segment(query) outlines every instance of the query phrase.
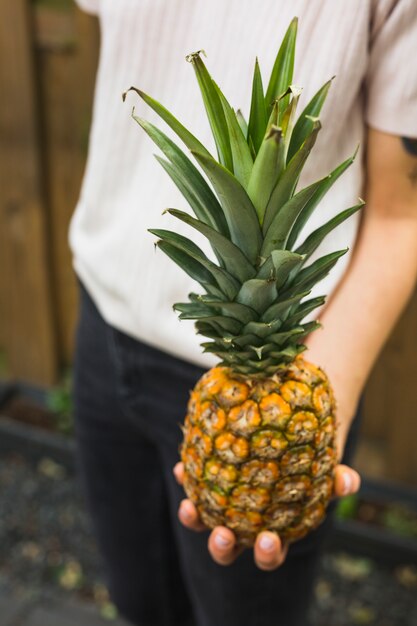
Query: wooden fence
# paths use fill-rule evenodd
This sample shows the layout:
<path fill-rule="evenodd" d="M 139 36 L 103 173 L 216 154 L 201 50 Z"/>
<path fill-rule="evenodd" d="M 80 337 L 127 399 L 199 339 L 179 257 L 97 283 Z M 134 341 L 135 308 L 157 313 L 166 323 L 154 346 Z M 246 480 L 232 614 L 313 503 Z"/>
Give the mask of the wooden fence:
<path fill-rule="evenodd" d="M 0 187 L 1 191 L 0 222 L 0 346 L 7 355 L 8 369 L 14 377 L 40 384 L 51 384 L 56 380 L 63 365 L 71 362 L 73 333 L 76 311 L 76 290 L 67 241 L 68 224 L 76 202 L 86 156 L 94 78 L 97 61 L 99 34 L 96 20 L 81 13 L 70 0 L 2 0 L 0 7 Z M 417 296 L 414 296 L 379 360 L 368 386 L 365 405 L 364 440 L 371 443 L 364 454 L 382 454 L 383 472 L 386 476 L 417 484 L 417 409 L 413 392 L 417 367 Z"/>
<path fill-rule="evenodd" d="M 25 0 L 2 0 L 0 7 L 0 174 L 1 178 L 0 253 L 1 268 L 0 285 L 0 343 L 5 349 L 8 368 L 15 376 L 46 385 L 55 380 L 59 366 L 71 360 L 73 328 L 76 309 L 76 292 L 67 241 L 68 224 L 77 199 L 87 150 L 88 133 L 95 71 L 98 51 L 98 27 L 96 21 L 77 10 L 71 1 L 63 0 L 29 2 Z"/>

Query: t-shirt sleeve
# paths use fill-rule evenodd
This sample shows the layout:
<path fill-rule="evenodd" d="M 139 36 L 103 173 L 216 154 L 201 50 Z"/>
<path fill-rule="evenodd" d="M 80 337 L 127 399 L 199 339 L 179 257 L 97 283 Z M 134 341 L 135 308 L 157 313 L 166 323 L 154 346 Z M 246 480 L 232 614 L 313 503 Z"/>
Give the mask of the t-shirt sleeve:
<path fill-rule="evenodd" d="M 402 136 L 417 137 L 417 0 L 377 0 L 377 9 L 381 12 L 374 17 L 374 31 L 371 35 L 368 70 L 366 78 L 366 102 L 365 119 L 370 126 L 382 131 Z M 385 15 L 381 14 L 385 8 Z"/>
<path fill-rule="evenodd" d="M 88 13 L 93 15 L 97 15 L 99 14 L 99 10 L 100 0 L 75 0 L 76 4 L 83 10 Z"/>

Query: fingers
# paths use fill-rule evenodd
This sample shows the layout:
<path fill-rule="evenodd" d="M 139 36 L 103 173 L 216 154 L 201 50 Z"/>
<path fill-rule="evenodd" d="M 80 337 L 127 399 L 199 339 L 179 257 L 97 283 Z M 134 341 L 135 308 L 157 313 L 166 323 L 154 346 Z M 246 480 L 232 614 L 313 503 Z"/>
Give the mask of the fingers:
<path fill-rule="evenodd" d="M 269 531 L 263 531 L 258 536 L 254 548 L 254 557 L 256 565 L 262 570 L 269 571 L 273 570 L 282 565 L 286 557 L 288 551 L 288 547 L 282 543 L 277 534 Z"/>
<path fill-rule="evenodd" d="M 207 528 L 201 521 L 197 510 L 193 503 L 189 499 L 185 499 L 181 501 L 179 509 L 178 514 L 179 519 L 183 525 L 192 530 L 197 531 L 207 530 Z"/>
<path fill-rule="evenodd" d="M 178 483 L 178 484 L 183 485 L 184 477 L 184 464 L 181 462 L 179 462 L 174 466 L 173 471 L 174 475 Z"/>
<path fill-rule="evenodd" d="M 281 565 L 284 561 L 288 550 L 287 546 L 283 546 L 279 537 L 274 533 L 268 531 L 264 531 L 258 535 L 254 548 L 254 557 L 257 567 L 265 571 L 270 571 L 275 569 Z M 219 526 L 211 533 L 208 543 L 208 549 L 214 561 L 219 564 L 225 566 L 232 564 L 239 555 L 245 549 L 242 547 L 238 547 L 233 532 L 226 527 Z"/>
<path fill-rule="evenodd" d="M 178 514 L 179 519 L 183 525 L 192 530 L 197 531 L 207 530 L 207 528 L 201 521 L 197 510 L 194 504 L 188 498 L 181 501 Z M 182 462 L 178 462 L 173 469 L 174 476 L 179 484 L 182 485 L 184 478 L 184 466 Z"/>
<path fill-rule="evenodd" d="M 230 565 L 237 557 L 241 553 L 243 549 L 236 546 L 236 540 L 232 531 L 225 527 L 219 526 L 214 529 L 209 536 L 208 547 L 210 553 L 215 562 L 221 565 Z M 207 527 L 203 524 L 199 518 L 198 512 L 192 502 L 188 499 L 184 499 L 180 504 L 178 516 L 182 524 L 191 530 L 198 531 L 207 530 Z"/>
<path fill-rule="evenodd" d="M 335 472 L 335 481 L 334 486 L 335 495 L 338 497 L 356 493 L 360 489 L 361 480 L 360 475 L 353 469 L 345 465 L 337 465 Z"/>
<path fill-rule="evenodd" d="M 237 547 L 234 533 L 226 527 L 222 526 L 217 526 L 212 532 L 209 537 L 208 544 L 208 549 L 214 561 L 220 565 L 226 566 L 231 564 L 243 550 L 243 547 Z"/>

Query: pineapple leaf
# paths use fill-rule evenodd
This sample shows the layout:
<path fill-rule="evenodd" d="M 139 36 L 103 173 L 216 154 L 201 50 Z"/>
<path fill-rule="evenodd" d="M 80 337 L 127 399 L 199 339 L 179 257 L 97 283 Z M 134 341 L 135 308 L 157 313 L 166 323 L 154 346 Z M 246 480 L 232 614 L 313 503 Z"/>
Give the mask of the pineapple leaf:
<path fill-rule="evenodd" d="M 303 334 L 304 330 L 305 329 L 301 326 L 290 329 L 287 331 L 283 331 L 278 333 L 274 333 L 268 336 L 268 341 L 274 342 L 271 344 L 267 344 L 273 346 L 273 349 L 276 349 L 277 346 L 280 347 L 284 345 L 288 340 L 299 336 Z"/>
<path fill-rule="evenodd" d="M 250 112 L 247 136 L 251 138 L 256 153 L 257 153 L 262 143 L 266 131 L 268 119 L 267 107 L 265 101 L 264 93 L 261 74 L 259 66 L 258 60 L 256 58 L 252 86 L 252 92 Z"/>
<path fill-rule="evenodd" d="M 290 96 L 290 100 L 285 110 L 284 110 L 280 121 L 283 133 L 287 140 L 288 145 L 291 137 L 295 120 L 295 115 L 297 106 L 302 90 L 298 87 L 294 85 L 290 85 L 287 91 Z"/>
<path fill-rule="evenodd" d="M 215 302 L 209 302 L 204 305 L 209 308 L 220 309 L 220 312 L 225 315 L 236 319 L 244 324 L 254 320 L 258 317 L 257 313 L 254 309 L 249 306 L 242 304 L 238 302 L 226 302 L 219 301 Z"/>
<path fill-rule="evenodd" d="M 203 353 L 212 353 L 216 354 L 219 353 L 223 353 L 226 351 L 230 350 L 230 344 L 226 344 L 223 340 L 219 340 L 215 341 L 203 342 L 199 344 L 203 349 Z"/>
<path fill-rule="evenodd" d="M 310 292 L 310 290 L 305 290 L 301 293 L 298 291 L 297 295 L 292 295 L 271 305 L 265 312 L 262 317 L 262 321 L 266 323 L 272 322 L 276 319 L 283 319 L 294 304 L 300 302 L 303 297 L 307 296 Z M 303 285 L 300 285 L 300 288 L 303 288 Z"/>
<path fill-rule="evenodd" d="M 313 97 L 299 117 L 295 125 L 292 133 L 288 151 L 287 159 L 288 163 L 300 148 L 312 130 L 314 121 L 311 118 L 319 117 L 323 105 L 327 96 L 333 78 L 324 84 Z"/>
<path fill-rule="evenodd" d="M 232 346 L 232 342 L 230 339 L 220 338 L 215 338 L 214 341 L 204 342 L 200 343 L 200 346 L 204 349 L 208 348 L 207 349 L 211 346 L 215 346 L 217 349 L 222 350 L 230 350 Z"/>
<path fill-rule="evenodd" d="M 262 339 L 266 338 L 272 333 L 276 332 L 280 328 L 282 324 L 281 320 L 277 318 L 271 322 L 250 322 L 243 327 L 242 331 L 242 335 L 253 334 Z"/>
<path fill-rule="evenodd" d="M 284 93 L 292 82 L 293 74 L 297 28 L 298 22 L 297 18 L 293 18 L 283 40 L 274 63 L 269 83 L 267 88 L 265 100 L 267 108 L 271 107 L 274 100 Z M 289 100 L 287 98 L 282 101 L 280 110 L 285 110 Z"/>
<path fill-rule="evenodd" d="M 288 105 L 284 111 L 281 118 L 280 123 L 285 140 L 284 144 L 285 146 L 285 155 L 284 160 L 286 164 L 287 160 L 287 155 L 295 121 L 296 110 L 300 95 L 301 95 L 301 89 L 293 85 L 291 85 L 288 90 L 291 95 L 290 101 Z"/>
<path fill-rule="evenodd" d="M 154 155 L 159 164 L 160 164 L 180 191 L 189 204 L 196 216 L 203 221 L 206 210 L 200 199 L 190 187 L 188 179 L 184 175 L 181 169 L 175 165 L 159 156 L 160 155 Z M 227 237 L 229 233 L 228 226 L 224 219 L 222 219 L 222 226 L 221 226 L 223 234 Z M 207 222 L 212 222 L 208 218 Z"/>
<path fill-rule="evenodd" d="M 290 230 L 296 219 L 307 203 L 322 183 L 322 181 L 318 181 L 299 191 L 299 192 L 286 202 L 275 216 L 265 235 L 261 252 L 261 257 L 265 258 L 275 249 L 281 249 L 286 247 L 286 243 Z"/>
<path fill-rule="evenodd" d="M 245 365 L 237 365 L 232 368 L 238 373 L 247 374 L 253 374 L 254 371 L 263 375 L 276 372 L 277 367 L 275 361 L 275 366 L 273 359 L 268 358 L 256 361 L 249 359 L 245 360 Z M 267 371 L 270 366 L 272 371 Z M 228 365 L 227 361 L 225 361 L 225 365 Z"/>
<path fill-rule="evenodd" d="M 312 321 L 304 324 L 302 328 L 303 328 L 303 331 L 299 338 L 304 337 L 308 335 L 312 332 L 322 327 L 322 325 L 318 320 L 314 320 Z"/>
<path fill-rule="evenodd" d="M 255 358 L 260 359 L 258 360 L 262 359 L 263 348 L 262 346 L 258 348 L 259 347 L 253 346 L 248 346 L 249 350 L 245 353 L 243 354 L 248 354 L 248 359 L 246 359 L 243 363 L 244 366 L 248 365 L 247 364 L 247 360 L 251 360 Z"/>
<path fill-rule="evenodd" d="M 223 212 L 219 203 L 208 184 L 198 170 L 189 159 L 176 144 L 161 131 L 153 125 L 137 116 L 133 116 L 135 120 L 145 131 L 154 142 L 163 152 L 170 161 L 174 167 L 175 180 L 173 179 L 191 205 L 198 218 L 214 227 L 221 232 L 228 232 Z M 171 173 L 174 169 L 170 168 L 167 172 L 172 178 Z M 196 198 L 191 204 L 189 198 Z M 181 190 L 185 187 L 185 193 Z M 181 187 L 177 184 L 180 183 Z"/>
<path fill-rule="evenodd" d="M 227 272 L 208 259 L 201 249 L 189 239 L 177 233 L 162 229 L 149 229 L 149 231 L 163 241 L 180 250 L 185 254 L 192 258 L 203 266 L 212 274 L 221 290 L 228 298 L 233 299 L 235 296 L 239 287 L 239 283 Z"/>
<path fill-rule="evenodd" d="M 297 183 L 303 167 L 315 143 L 319 131 L 321 127 L 320 122 L 316 119 L 312 131 L 300 149 L 291 160 L 273 190 L 265 212 L 265 218 L 263 224 L 263 231 L 265 235 L 271 224 L 283 205 L 291 198 L 294 193 Z"/>
<path fill-rule="evenodd" d="M 287 357 L 288 361 L 293 361 L 296 356 L 307 349 L 303 344 L 296 344 L 298 345 L 293 345 L 283 349 L 277 352 L 270 352 L 269 356 L 273 358 L 276 361 L 283 361 L 283 357 Z"/>
<path fill-rule="evenodd" d="M 319 296 L 310 299 L 303 302 L 299 305 L 295 307 L 294 306 L 295 310 L 291 312 L 290 316 L 286 319 L 282 326 L 282 330 L 290 329 L 300 322 L 311 312 L 325 303 L 326 297 L 324 296 Z"/>
<path fill-rule="evenodd" d="M 348 251 L 348 247 L 344 249 L 330 253 L 318 259 L 305 268 L 299 271 L 285 292 L 288 296 L 301 289 L 310 289 L 325 277 L 333 267 L 341 256 L 343 256 Z"/>
<path fill-rule="evenodd" d="M 220 299 L 216 296 L 211 294 L 203 294 L 190 293 L 188 296 L 191 302 L 201 302 L 205 304 L 208 303 L 212 302 L 216 302 Z M 226 301 L 223 296 L 220 301 Z"/>
<path fill-rule="evenodd" d="M 303 259 L 302 255 L 286 250 L 274 250 L 271 254 L 261 266 L 256 277 L 265 279 L 270 278 L 275 278 L 277 289 L 279 289 L 285 281 L 291 271 L 301 263 Z"/>
<path fill-rule="evenodd" d="M 192 278 L 203 286 L 211 285 L 215 286 L 214 278 L 210 272 L 200 263 L 174 246 L 164 241 L 159 241 L 156 245 Z"/>
<path fill-rule="evenodd" d="M 213 326 L 208 324 L 204 321 L 198 321 L 195 323 L 195 327 L 199 335 L 212 339 L 216 341 L 222 338 L 226 340 L 229 336 L 233 338 L 233 335 L 229 335 L 223 331 L 219 333 L 218 331 L 213 328 Z"/>
<path fill-rule="evenodd" d="M 270 344 L 263 344 L 259 346 L 254 345 L 250 345 L 248 346 L 250 350 L 254 353 L 259 360 L 261 360 L 265 352 L 266 353 L 267 353 L 267 349 Z M 253 353 L 251 356 L 252 356 L 253 359 Z"/>
<path fill-rule="evenodd" d="M 125 100 L 126 96 L 129 91 L 135 91 L 145 102 L 151 108 L 166 122 L 190 150 L 198 151 L 199 153 L 211 156 L 209 152 L 201 142 L 184 126 L 161 104 L 150 96 L 137 88 L 132 86 L 123 95 L 123 100 Z"/>
<path fill-rule="evenodd" d="M 236 118 L 238 122 L 243 134 L 246 139 L 248 138 L 248 124 L 241 110 L 239 108 L 236 112 Z"/>
<path fill-rule="evenodd" d="M 169 243 L 179 248 L 203 264 L 207 265 L 212 263 L 206 256 L 202 250 L 192 241 L 179 233 L 163 229 L 148 229 L 149 232 L 160 239 Z"/>
<path fill-rule="evenodd" d="M 251 137 L 248 137 L 247 142 L 248 140 L 248 143 L 253 159 L 256 159 L 256 152 Z"/>
<path fill-rule="evenodd" d="M 210 283 L 205 285 L 205 288 L 207 292 L 208 293 L 215 296 L 220 300 L 225 299 L 225 295 L 218 286 L 213 284 L 214 283 Z"/>
<path fill-rule="evenodd" d="M 235 319 L 226 316 L 218 315 L 204 318 L 204 323 L 210 325 L 221 337 L 224 332 L 226 332 L 234 334 L 238 334 L 241 330 L 242 324 Z"/>
<path fill-rule="evenodd" d="M 212 183 L 223 209 L 229 228 L 232 240 L 242 251 L 252 264 L 256 263 L 258 255 L 262 242 L 262 236 L 256 212 L 245 190 L 231 173 L 212 158 L 198 153 L 193 153 L 196 158 Z"/>
<path fill-rule="evenodd" d="M 256 209 L 259 221 L 262 225 L 266 208 L 272 192 L 281 174 L 284 167 L 285 153 L 285 144 L 281 129 L 273 124 L 263 139 L 252 169 L 247 188 L 248 195 Z"/>
<path fill-rule="evenodd" d="M 202 51 L 190 54 L 186 57 L 187 61 L 191 62 L 194 68 L 199 85 L 217 149 L 219 159 L 220 163 L 230 171 L 233 172 L 233 160 L 227 123 L 222 104 L 215 85 L 200 55 Z"/>
<path fill-rule="evenodd" d="M 362 200 L 358 204 L 343 211 L 331 219 L 323 225 L 312 232 L 301 245 L 297 248 L 296 253 L 304 256 L 307 260 L 318 247 L 326 236 L 330 232 L 339 225 L 364 206 L 365 202 Z"/>
<path fill-rule="evenodd" d="M 206 349 L 205 352 L 211 352 L 216 354 L 219 358 L 224 360 L 225 364 L 226 362 L 229 367 L 236 364 L 246 363 L 249 358 L 254 355 L 250 351 L 242 352 L 237 352 L 235 353 L 231 351 L 227 351 L 215 349 Z"/>
<path fill-rule="evenodd" d="M 209 342 L 204 342 L 200 343 L 200 347 L 202 348 L 202 352 L 205 353 L 214 353 L 216 354 L 218 352 L 227 350 L 227 347 L 225 346 L 220 342 L 212 341 L 207 341 Z"/>
<path fill-rule="evenodd" d="M 233 338 L 233 344 L 235 344 L 240 347 L 244 347 L 250 344 L 259 344 L 262 340 L 257 336 L 253 334 L 246 334 L 241 336 Z"/>
<path fill-rule="evenodd" d="M 225 97 L 215 82 L 213 80 L 213 84 L 217 91 L 222 104 L 228 127 L 232 154 L 233 166 L 233 171 L 235 176 L 246 190 L 253 166 L 253 161 L 251 153 L 245 137 L 242 131 L 234 111 Z"/>
<path fill-rule="evenodd" d="M 291 230 L 286 246 L 288 249 L 292 249 L 296 241 L 298 236 L 314 210 L 323 197 L 336 181 L 346 170 L 353 162 L 357 153 L 357 149 L 353 155 L 338 166 L 326 177 L 322 179 L 322 183 L 318 188 L 316 192 L 300 213 L 295 222 Z"/>
<path fill-rule="evenodd" d="M 291 272 L 300 267 L 304 259 L 303 256 L 295 253 L 285 254 L 290 251 L 284 250 L 276 250 L 271 253 L 272 260 L 275 268 L 276 276 L 276 286 L 278 290 L 283 286 Z"/>
<path fill-rule="evenodd" d="M 241 282 L 253 277 L 255 273 L 254 268 L 239 248 L 226 237 L 201 221 L 197 220 L 186 213 L 175 209 L 168 209 L 168 213 L 194 228 L 205 236 L 209 241 L 213 249 L 221 258 L 228 272 Z"/>
<path fill-rule="evenodd" d="M 174 310 L 180 313 L 180 319 L 203 319 L 207 317 L 212 316 L 212 311 L 208 308 L 203 305 L 194 303 L 175 303 L 173 306 Z"/>
<path fill-rule="evenodd" d="M 275 282 L 268 279 L 264 280 L 256 278 L 247 281 L 242 285 L 236 297 L 237 302 L 251 307 L 256 310 L 258 314 L 262 314 L 265 310 L 277 297 L 277 292 Z"/>

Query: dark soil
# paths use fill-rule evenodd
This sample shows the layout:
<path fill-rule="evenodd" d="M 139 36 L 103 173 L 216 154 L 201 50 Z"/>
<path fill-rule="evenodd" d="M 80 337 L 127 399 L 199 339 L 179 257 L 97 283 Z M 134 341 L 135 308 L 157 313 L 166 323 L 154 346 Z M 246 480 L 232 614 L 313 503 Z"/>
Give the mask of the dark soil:
<path fill-rule="evenodd" d="M 23 396 L 15 396 L 10 399 L 1 407 L 3 416 L 4 415 L 19 422 L 50 431 L 57 431 L 57 415 L 41 404 Z"/>
<path fill-rule="evenodd" d="M 10 453 L 0 457 L 0 594 L 20 594 L 40 596 L 51 593 L 62 598 L 81 598 L 98 604 L 103 615 L 112 618 L 116 613 L 110 602 L 104 581 L 102 566 L 75 479 L 64 467 L 49 459 L 43 459 L 36 466 L 21 456 Z M 348 555 L 348 545 L 345 553 L 324 553 L 316 585 L 316 597 L 311 612 L 314 626 L 348 626 L 370 624 L 381 626 L 417 626 L 417 568 L 413 566 L 388 567 L 369 559 Z"/>
<path fill-rule="evenodd" d="M 403 503 L 386 503 L 374 501 L 364 501 L 359 499 L 357 510 L 354 517 L 357 520 L 364 523 L 387 529 L 396 534 L 404 537 L 417 538 L 417 513 L 410 507 Z"/>
<path fill-rule="evenodd" d="M 73 476 L 62 466 L 45 457 L 36 465 L 14 452 L 0 456 L 0 597 L 10 593 L 13 597 L 33 598 L 55 596 L 95 602 L 103 615 L 109 617 L 116 616 L 116 612 L 109 599 L 102 572 L 102 566 L 77 484 Z"/>
<path fill-rule="evenodd" d="M 315 590 L 315 600 L 311 613 L 314 626 L 348 626 L 369 624 L 381 626 L 417 626 L 417 567 L 408 565 L 398 566 L 391 568 L 368 558 L 353 556 L 346 552 L 338 553 L 325 553 L 322 558 Z"/>

